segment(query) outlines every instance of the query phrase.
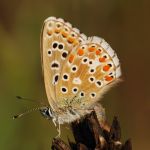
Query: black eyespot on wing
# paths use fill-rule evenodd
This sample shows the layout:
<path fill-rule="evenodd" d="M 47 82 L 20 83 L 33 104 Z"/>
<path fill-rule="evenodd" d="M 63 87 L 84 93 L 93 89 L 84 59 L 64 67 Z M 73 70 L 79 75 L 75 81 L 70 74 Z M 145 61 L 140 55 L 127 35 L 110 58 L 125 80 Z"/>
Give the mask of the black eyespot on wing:
<path fill-rule="evenodd" d="M 64 87 L 61 88 L 61 89 L 63 93 L 66 93 L 67 91 L 68 90 Z"/>
<path fill-rule="evenodd" d="M 62 50 L 64 46 L 61 44 L 59 44 L 58 47 L 61 51 Z"/>
<path fill-rule="evenodd" d="M 68 77 L 66 74 L 64 75 L 63 76 L 64 79 L 68 79 Z"/>
<path fill-rule="evenodd" d="M 49 50 L 48 51 L 48 55 L 51 55 L 52 52 Z"/>
<path fill-rule="evenodd" d="M 87 58 L 85 58 L 84 57 L 83 62 L 87 62 Z"/>
<path fill-rule="evenodd" d="M 95 70 L 94 69 L 90 69 L 90 71 L 92 74 Z"/>
<path fill-rule="evenodd" d="M 74 88 L 73 91 L 76 92 L 77 92 L 77 88 Z"/>
<path fill-rule="evenodd" d="M 58 44 L 54 42 L 53 45 L 54 50 L 56 47 L 57 49 Z"/>
<path fill-rule="evenodd" d="M 58 81 L 59 76 L 57 74 L 54 79 L 56 84 L 57 80 Z"/>
<path fill-rule="evenodd" d="M 59 64 L 55 63 L 53 63 L 52 66 L 52 68 L 59 68 Z"/>
<path fill-rule="evenodd" d="M 91 93 L 91 97 L 95 98 L 94 97 L 97 95 L 95 93 Z"/>
<path fill-rule="evenodd" d="M 92 64 L 94 62 L 90 61 L 89 60 L 89 64 Z"/>
<path fill-rule="evenodd" d="M 82 92 L 80 93 L 81 97 L 84 97 L 85 96 L 84 92 Z"/>
<path fill-rule="evenodd" d="M 101 86 L 102 83 L 99 81 L 96 82 L 98 86 Z"/>
<path fill-rule="evenodd" d="M 63 52 L 62 55 L 63 58 L 66 58 L 68 54 L 66 53 L 68 52 Z"/>

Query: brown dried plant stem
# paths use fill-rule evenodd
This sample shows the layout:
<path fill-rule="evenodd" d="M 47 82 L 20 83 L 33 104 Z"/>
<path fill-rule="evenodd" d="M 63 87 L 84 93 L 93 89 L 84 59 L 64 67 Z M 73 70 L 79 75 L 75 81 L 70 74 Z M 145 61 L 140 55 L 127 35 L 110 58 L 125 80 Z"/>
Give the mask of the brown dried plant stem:
<path fill-rule="evenodd" d="M 94 111 L 92 112 L 81 119 L 72 123 L 71 125 L 73 134 L 75 139 L 75 143 L 68 140 L 68 145 L 62 140 L 59 138 L 55 139 L 54 137 L 52 144 L 52 150 L 132 150 L 131 140 L 127 140 L 125 143 L 121 143 L 121 130 L 117 117 L 114 117 L 112 124 L 110 128 L 110 131 L 108 131 L 100 127 L 99 123 L 96 116 L 95 112 Z"/>

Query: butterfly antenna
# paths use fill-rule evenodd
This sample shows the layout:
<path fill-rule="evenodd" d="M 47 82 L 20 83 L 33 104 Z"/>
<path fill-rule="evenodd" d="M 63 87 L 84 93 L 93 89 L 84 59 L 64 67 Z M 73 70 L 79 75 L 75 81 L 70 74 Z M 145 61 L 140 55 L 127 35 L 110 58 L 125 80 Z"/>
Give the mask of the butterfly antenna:
<path fill-rule="evenodd" d="M 22 100 L 28 101 L 34 103 L 38 103 L 43 105 L 45 104 L 39 101 L 40 100 L 37 101 L 33 99 L 28 98 L 19 96 L 16 96 L 17 99 Z"/>
<path fill-rule="evenodd" d="M 13 116 L 13 119 L 16 119 L 24 116 L 34 111 L 40 110 L 42 107 L 36 107 L 38 108 L 33 108 L 24 112 L 17 115 Z"/>

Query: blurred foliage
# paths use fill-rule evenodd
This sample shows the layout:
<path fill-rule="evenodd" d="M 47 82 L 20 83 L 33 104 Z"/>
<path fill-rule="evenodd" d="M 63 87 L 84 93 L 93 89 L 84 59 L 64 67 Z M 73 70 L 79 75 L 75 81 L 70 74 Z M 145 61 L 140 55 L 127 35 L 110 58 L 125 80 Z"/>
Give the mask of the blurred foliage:
<path fill-rule="evenodd" d="M 45 150 L 50 149 L 51 140 L 57 133 L 53 124 L 42 118 L 40 114 L 36 112 L 17 120 L 13 120 L 12 116 L 17 113 L 33 107 L 37 107 L 38 104 L 34 104 L 22 101 L 18 102 L 15 98 L 17 94 L 31 98 L 39 99 L 47 103 L 42 75 L 40 59 L 40 31 L 44 20 L 50 16 L 54 16 L 63 18 L 71 23 L 88 36 L 96 35 L 105 38 L 116 51 L 121 61 L 123 73 L 123 82 L 109 91 L 104 97 L 102 102 L 106 109 L 107 115 L 110 120 L 114 115 L 118 115 L 122 127 L 124 139 L 131 137 L 133 144 L 133 150 L 150 149 L 150 136 L 149 131 L 150 121 L 149 117 L 150 111 L 150 97 L 149 93 L 150 73 L 149 65 L 150 49 L 149 43 L 150 35 L 150 21 L 149 17 L 150 11 L 150 1 L 143 0 L 122 1 L 124 0 L 42 0 L 44 1 L 36 0 L 0 0 L 0 77 L 0 130 L 0 149 L 9 150 L 14 150 L 18 149 L 25 150 Z M 65 139 L 71 136 L 69 130 L 63 127 L 63 133 L 62 137 Z"/>

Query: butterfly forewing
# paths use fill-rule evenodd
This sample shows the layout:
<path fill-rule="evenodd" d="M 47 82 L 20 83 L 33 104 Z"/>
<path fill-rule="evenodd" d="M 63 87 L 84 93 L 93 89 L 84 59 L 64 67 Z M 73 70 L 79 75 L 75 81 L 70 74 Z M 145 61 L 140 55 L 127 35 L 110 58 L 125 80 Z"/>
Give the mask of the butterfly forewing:
<path fill-rule="evenodd" d="M 110 86 L 117 81 L 121 74 L 120 68 L 120 64 L 117 56 L 106 41 L 101 38 L 97 37 L 91 37 L 87 39 L 85 35 L 81 34 L 77 28 L 73 28 L 71 24 L 65 22 L 61 19 L 57 19 L 53 17 L 49 17 L 44 23 L 41 40 L 42 58 L 45 85 L 49 103 L 51 107 L 55 110 L 60 108 L 64 109 L 71 108 L 75 109 L 79 111 L 83 109 L 87 110 L 93 106 Z"/>
<path fill-rule="evenodd" d="M 62 85 L 62 75 L 66 77 L 66 74 L 63 74 L 62 70 L 66 64 L 66 62 L 71 51 L 75 50 L 80 44 L 86 40 L 86 36 L 80 34 L 78 29 L 74 28 L 71 27 L 73 26 L 69 23 L 65 23 L 63 19 L 56 19 L 55 17 L 51 17 L 47 19 L 46 19 L 42 30 L 41 41 L 41 47 L 42 61 L 44 76 L 45 85 L 46 91 L 48 98 L 48 100 L 52 108 L 59 106 L 60 102 L 62 98 L 59 93 L 61 93 L 60 90 L 64 91 L 65 90 Z"/>

